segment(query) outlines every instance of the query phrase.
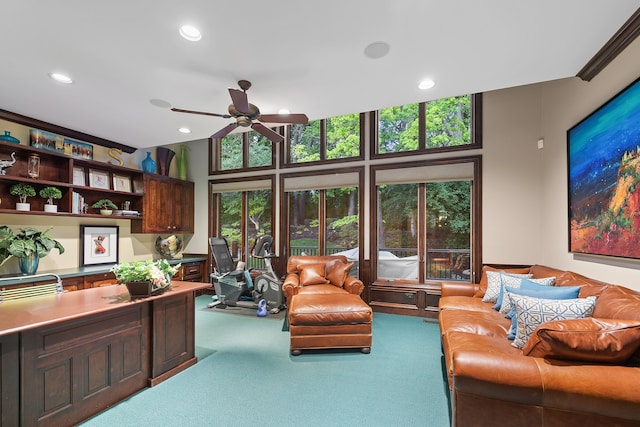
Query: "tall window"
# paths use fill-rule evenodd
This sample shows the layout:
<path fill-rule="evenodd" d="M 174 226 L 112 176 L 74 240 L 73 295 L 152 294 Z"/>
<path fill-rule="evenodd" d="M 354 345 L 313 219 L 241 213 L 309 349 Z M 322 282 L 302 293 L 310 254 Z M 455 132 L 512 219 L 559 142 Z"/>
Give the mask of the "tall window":
<path fill-rule="evenodd" d="M 288 221 L 288 232 L 286 236 L 289 255 L 328 255 L 341 254 L 352 260 L 359 260 L 360 226 L 360 198 L 359 185 L 361 173 L 359 168 L 336 173 L 321 175 L 305 175 L 289 176 L 284 179 L 285 196 L 287 201 Z"/>
<path fill-rule="evenodd" d="M 376 172 L 376 198 L 375 202 L 377 231 L 377 278 L 385 280 L 403 280 L 423 282 L 427 280 L 468 280 L 471 276 L 473 196 L 474 163 L 461 163 L 442 165 L 424 165 L 414 164 L 402 169 L 379 168 Z"/>
<path fill-rule="evenodd" d="M 226 238 L 228 242 L 233 258 L 247 262 L 249 267 L 264 267 L 261 260 L 253 260 L 250 256 L 250 251 L 256 239 L 266 234 L 273 235 L 272 226 L 273 204 L 272 179 L 250 182 L 236 181 L 228 182 L 219 182 L 211 184 L 212 191 L 213 211 L 219 213 L 212 217 L 213 224 L 211 228 L 214 232 L 214 236 Z M 243 185 L 252 189 L 241 191 L 234 191 L 234 189 Z"/>

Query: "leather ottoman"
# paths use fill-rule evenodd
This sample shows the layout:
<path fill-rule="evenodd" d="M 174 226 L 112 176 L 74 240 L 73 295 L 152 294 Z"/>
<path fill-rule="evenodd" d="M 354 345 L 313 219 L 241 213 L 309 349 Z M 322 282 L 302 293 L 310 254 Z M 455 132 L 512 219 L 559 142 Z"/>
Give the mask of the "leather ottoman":
<path fill-rule="evenodd" d="M 290 332 L 290 350 L 293 355 L 299 355 L 303 349 L 358 348 L 365 354 L 370 352 L 372 340 L 372 325 L 373 313 L 371 308 L 357 295 L 339 292 L 341 293 L 315 294 L 297 294 L 292 297 L 288 309 L 288 320 Z"/>

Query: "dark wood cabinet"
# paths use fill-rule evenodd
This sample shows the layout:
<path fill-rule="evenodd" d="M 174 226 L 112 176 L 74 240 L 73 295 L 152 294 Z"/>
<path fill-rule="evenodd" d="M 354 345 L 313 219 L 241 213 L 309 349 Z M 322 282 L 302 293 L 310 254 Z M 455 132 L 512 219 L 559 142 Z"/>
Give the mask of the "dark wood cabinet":
<path fill-rule="evenodd" d="M 0 393 L 2 398 L 0 400 L 0 426 L 20 426 L 19 419 L 20 390 L 19 369 L 16 368 L 19 366 L 19 336 L 15 334 L 0 336 Z"/>
<path fill-rule="evenodd" d="M 205 267 L 206 265 L 204 261 L 197 261 L 191 262 L 182 263 L 180 268 L 174 277 L 177 280 L 195 282 L 207 282 L 207 280 L 203 280 L 205 275 Z"/>
<path fill-rule="evenodd" d="M 397 283 L 395 282 L 374 282 L 369 287 L 369 304 L 374 311 L 386 313 L 417 316 L 422 317 L 436 318 L 438 313 L 438 304 L 441 292 L 439 285 L 433 284 Z"/>
<path fill-rule="evenodd" d="M 144 196 L 143 207 L 144 217 L 131 223 L 132 232 L 137 233 L 194 233 L 194 183 L 159 175 L 144 174 Z"/>
<path fill-rule="evenodd" d="M 75 291 L 84 289 L 85 280 L 84 276 L 77 276 L 75 277 L 71 277 L 62 279 L 63 287 L 65 291 Z"/>
<path fill-rule="evenodd" d="M 114 273 L 110 272 L 105 272 L 107 273 L 102 273 L 84 276 L 84 289 L 105 286 L 113 285 L 118 283 Z"/>

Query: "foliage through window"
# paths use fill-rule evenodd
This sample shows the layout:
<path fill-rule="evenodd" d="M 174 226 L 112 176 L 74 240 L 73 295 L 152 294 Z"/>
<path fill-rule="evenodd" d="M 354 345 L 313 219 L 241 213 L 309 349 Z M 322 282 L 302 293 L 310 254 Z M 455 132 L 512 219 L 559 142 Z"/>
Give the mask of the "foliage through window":
<path fill-rule="evenodd" d="M 213 140 L 213 144 L 217 144 L 218 150 L 212 150 L 218 153 L 214 161 L 219 160 L 219 171 L 232 171 L 250 168 L 267 167 L 274 167 L 274 148 L 272 143 L 269 139 L 254 131 L 240 133 L 233 133 L 228 135 L 221 139 Z"/>
<path fill-rule="evenodd" d="M 423 103 L 392 107 L 379 110 L 377 114 L 376 126 L 374 130 L 377 134 L 376 154 L 381 155 L 392 153 L 402 153 L 450 147 L 468 146 L 478 142 L 473 141 L 472 116 L 473 108 L 479 101 L 473 102 L 474 97 L 469 95 L 440 99 Z"/>

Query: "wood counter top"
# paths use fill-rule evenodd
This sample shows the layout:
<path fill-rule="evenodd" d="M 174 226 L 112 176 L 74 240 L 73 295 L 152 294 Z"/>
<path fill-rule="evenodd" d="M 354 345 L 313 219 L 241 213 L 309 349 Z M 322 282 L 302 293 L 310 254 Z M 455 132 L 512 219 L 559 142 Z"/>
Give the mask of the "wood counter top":
<path fill-rule="evenodd" d="M 148 301 L 166 298 L 187 292 L 191 292 L 211 287 L 210 283 L 203 283 L 179 281 L 172 281 L 171 287 L 164 294 L 140 299 L 132 300 L 129 295 L 125 286 L 113 285 L 43 296 L 0 302 L 0 336 L 6 335 L 63 321 L 126 307 L 131 304 L 140 304 Z"/>

